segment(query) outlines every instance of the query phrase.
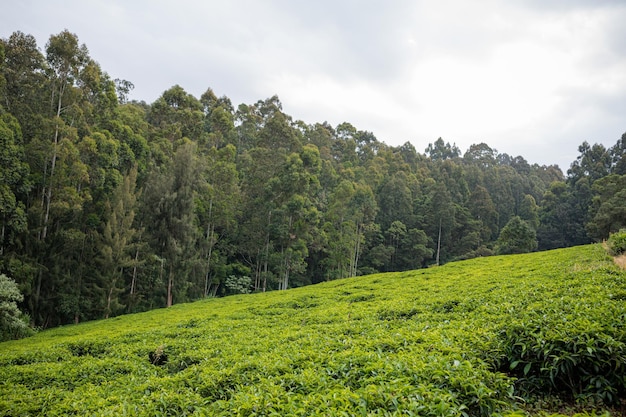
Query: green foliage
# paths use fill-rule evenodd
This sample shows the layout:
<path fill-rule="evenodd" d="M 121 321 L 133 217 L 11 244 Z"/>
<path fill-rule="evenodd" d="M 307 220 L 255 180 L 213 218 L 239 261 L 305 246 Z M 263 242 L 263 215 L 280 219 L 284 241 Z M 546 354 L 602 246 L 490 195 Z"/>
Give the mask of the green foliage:
<path fill-rule="evenodd" d="M 287 291 L 216 298 L 128 316 L 43 331 L 28 339 L 0 343 L 0 415 L 291 415 L 310 416 L 335 415 L 506 416 L 541 415 L 572 409 L 584 416 L 610 415 L 605 405 L 625 399 L 626 333 L 624 328 L 626 275 L 611 262 L 600 245 L 513 256 L 498 256 L 453 263 L 432 269 L 382 274 L 339 280 Z"/>
<path fill-rule="evenodd" d="M 28 321 L 28 317 L 23 314 L 17 307 L 17 303 L 23 301 L 23 296 L 20 292 L 16 283 L 4 274 L 0 274 L 0 341 L 15 339 L 28 336 L 32 334 Z"/>
<path fill-rule="evenodd" d="M 249 276 L 241 276 L 229 275 L 226 279 L 224 284 L 228 291 L 232 294 L 246 294 L 251 292 L 252 280 Z"/>
<path fill-rule="evenodd" d="M 626 253 L 626 229 L 622 229 L 618 232 L 614 233 L 610 235 L 606 243 L 608 247 L 610 255 L 617 256 Z"/>
<path fill-rule="evenodd" d="M 510 254 L 530 252 L 537 248 L 537 243 L 535 231 L 529 224 L 518 216 L 514 216 L 502 230 L 495 246 L 496 253 L 501 254 Z"/>

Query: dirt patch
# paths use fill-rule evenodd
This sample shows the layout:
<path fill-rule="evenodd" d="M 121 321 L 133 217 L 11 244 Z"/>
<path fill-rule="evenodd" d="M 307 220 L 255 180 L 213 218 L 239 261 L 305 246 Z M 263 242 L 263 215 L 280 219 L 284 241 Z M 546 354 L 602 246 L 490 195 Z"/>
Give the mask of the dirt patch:
<path fill-rule="evenodd" d="M 615 263 L 623 269 L 626 270 L 626 253 L 624 253 L 620 255 L 613 258 Z"/>

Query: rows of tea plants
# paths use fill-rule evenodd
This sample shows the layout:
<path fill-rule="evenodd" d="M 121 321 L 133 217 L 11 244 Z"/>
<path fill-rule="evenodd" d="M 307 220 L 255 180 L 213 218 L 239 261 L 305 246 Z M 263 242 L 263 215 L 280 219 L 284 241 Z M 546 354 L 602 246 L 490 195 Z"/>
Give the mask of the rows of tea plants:
<path fill-rule="evenodd" d="M 600 244 L 531 254 L 481 258 L 424 270 L 374 275 L 340 280 L 288 291 L 228 297 L 46 331 L 29 338 L 0 344 L 0 415 L 197 416 L 227 415 L 240 416 L 434 416 L 547 415 L 564 406 L 587 415 L 609 415 L 610 406 L 617 411 L 626 395 L 626 272 L 615 266 Z M 540 410 L 550 403 L 550 411 Z"/>

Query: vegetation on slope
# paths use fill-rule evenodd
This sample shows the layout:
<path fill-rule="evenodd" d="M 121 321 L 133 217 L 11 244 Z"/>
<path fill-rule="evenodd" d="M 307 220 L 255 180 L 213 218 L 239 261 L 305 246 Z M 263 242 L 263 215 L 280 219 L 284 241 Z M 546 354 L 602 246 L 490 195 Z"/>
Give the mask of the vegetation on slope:
<path fill-rule="evenodd" d="M 536 412 L 549 397 L 553 404 L 578 402 L 601 409 L 625 398 L 626 334 L 626 273 L 615 265 L 599 244 L 537 253 L 480 258 L 429 269 L 344 279 L 287 291 L 212 299 L 169 308 L 44 331 L 28 339 L 0 344 L 0 415 L 234 415 L 247 416 L 378 415 L 471 416 Z"/>

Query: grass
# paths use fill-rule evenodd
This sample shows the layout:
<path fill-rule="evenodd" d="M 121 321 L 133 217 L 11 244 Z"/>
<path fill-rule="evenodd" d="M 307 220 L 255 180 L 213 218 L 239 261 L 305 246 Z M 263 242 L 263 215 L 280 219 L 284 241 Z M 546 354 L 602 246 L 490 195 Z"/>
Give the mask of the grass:
<path fill-rule="evenodd" d="M 373 275 L 334 281 L 293 290 L 207 300 L 154 311 L 49 330 L 24 340 L 0 343 L 0 415 L 143 415 L 147 416 L 188 415 L 278 416 L 379 415 L 456 416 L 581 414 L 587 416 L 616 414 L 625 395 L 626 337 L 626 272 L 617 267 L 599 244 L 539 253 L 481 258 L 424 270 Z"/>

